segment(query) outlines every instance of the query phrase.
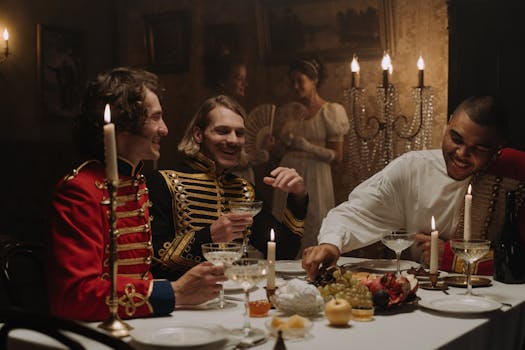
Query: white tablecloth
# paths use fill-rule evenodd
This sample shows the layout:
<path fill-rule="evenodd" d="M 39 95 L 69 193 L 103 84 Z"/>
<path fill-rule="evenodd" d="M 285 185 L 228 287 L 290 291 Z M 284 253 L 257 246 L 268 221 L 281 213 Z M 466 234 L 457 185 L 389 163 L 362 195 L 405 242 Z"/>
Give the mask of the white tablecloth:
<path fill-rule="evenodd" d="M 389 314 L 379 314 L 374 316 L 374 320 L 370 322 L 351 322 L 348 328 L 334 328 L 329 326 L 325 318 L 314 319 L 310 338 L 285 342 L 288 350 L 353 349 L 438 349 L 520 349 L 525 340 L 525 285 L 507 285 L 494 281 L 492 287 L 476 288 L 475 292 L 498 301 L 512 304 L 511 308 L 505 307 L 497 311 L 484 314 L 462 315 L 436 312 L 427 310 L 416 305 L 407 305 Z M 128 320 L 129 324 L 136 328 L 168 325 L 170 322 L 216 323 L 228 328 L 242 327 L 244 305 L 239 301 L 236 306 L 228 309 L 177 310 L 168 317 Z M 62 348 L 47 338 L 29 331 L 18 330 L 11 333 L 11 340 L 16 349 L 25 349 L 36 344 L 50 348 Z M 447 296 L 440 291 L 430 291 L 419 289 L 417 294 L 421 299 L 440 298 Z M 267 318 L 251 318 L 252 326 L 264 329 Z M 259 288 L 251 293 L 251 300 L 265 298 L 265 289 Z M 267 342 L 253 349 L 273 349 L 275 338 L 270 338 Z M 105 349 L 90 341 L 82 339 L 87 349 Z M 450 287 L 449 292 L 453 294 L 463 293 L 466 289 Z M 241 298 L 243 294 L 226 294 Z M 343 258 L 345 263 L 354 258 Z M 276 314 L 276 310 L 271 310 L 270 315 Z M 94 327 L 99 323 L 92 323 Z"/>

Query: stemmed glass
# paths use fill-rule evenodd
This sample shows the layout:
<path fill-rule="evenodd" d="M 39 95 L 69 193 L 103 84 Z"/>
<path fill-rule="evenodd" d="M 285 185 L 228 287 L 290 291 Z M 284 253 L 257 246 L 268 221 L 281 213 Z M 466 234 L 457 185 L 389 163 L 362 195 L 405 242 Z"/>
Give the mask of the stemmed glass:
<path fill-rule="evenodd" d="M 381 238 L 382 243 L 390 249 L 394 251 L 396 255 L 397 269 L 397 277 L 401 276 L 400 269 L 400 260 L 401 252 L 412 245 L 414 243 L 416 235 L 415 233 L 407 233 L 406 231 L 398 230 L 385 235 Z"/>
<path fill-rule="evenodd" d="M 247 201 L 239 200 L 229 201 L 230 212 L 239 214 L 242 213 L 250 213 L 254 217 L 261 211 L 263 203 L 261 200 Z M 242 257 L 248 257 L 248 247 L 247 228 L 245 228 L 243 232 L 242 253 Z"/>
<path fill-rule="evenodd" d="M 451 249 L 455 254 L 466 262 L 467 288 L 465 295 L 470 296 L 475 295 L 472 293 L 471 274 L 471 264 L 485 255 L 489 251 L 490 247 L 490 240 L 476 239 L 469 240 L 459 239 L 452 239 L 450 242 Z"/>
<path fill-rule="evenodd" d="M 232 262 L 242 257 L 242 245 L 238 243 L 231 243 L 205 243 L 201 245 L 201 248 L 204 258 L 212 263 L 217 266 L 223 266 L 227 262 Z M 224 298 L 224 290 L 225 289 L 221 288 L 219 298 L 219 308 L 225 308 L 226 304 Z"/>
<path fill-rule="evenodd" d="M 243 288 L 245 295 L 245 306 L 244 323 L 243 328 L 235 329 L 231 330 L 233 335 L 245 338 L 254 338 L 266 334 L 263 330 L 256 328 L 252 328 L 250 323 L 249 308 L 249 290 L 264 280 L 268 273 L 268 264 L 267 260 L 246 258 L 243 258 L 233 262 L 227 262 L 224 264 L 225 270 L 225 275 L 232 280 L 237 282 Z"/>

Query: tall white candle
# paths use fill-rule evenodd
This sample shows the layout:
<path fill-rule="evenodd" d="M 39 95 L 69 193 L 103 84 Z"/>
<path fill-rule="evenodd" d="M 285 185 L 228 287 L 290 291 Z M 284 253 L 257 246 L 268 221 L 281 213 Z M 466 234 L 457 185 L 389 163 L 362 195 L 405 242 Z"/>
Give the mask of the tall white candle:
<path fill-rule="evenodd" d="M 267 242 L 267 258 L 269 267 L 269 271 L 267 277 L 267 289 L 274 289 L 275 287 L 275 263 L 276 249 L 275 234 L 273 229 L 271 229 L 270 236 L 271 240 Z"/>
<path fill-rule="evenodd" d="M 469 183 L 469 185 L 468 190 L 466 195 L 465 196 L 464 219 L 464 240 L 470 240 L 471 238 L 471 217 L 472 197 L 471 193 L 472 187 Z"/>
<path fill-rule="evenodd" d="M 106 166 L 106 180 L 111 182 L 115 185 L 118 180 L 117 159 L 116 143 L 115 132 L 115 127 L 113 123 L 111 123 L 111 114 L 109 104 L 106 104 L 104 114 L 104 120 L 106 124 L 103 126 L 104 136 L 105 162 Z"/>
<path fill-rule="evenodd" d="M 421 55 L 417 61 L 418 73 L 418 87 L 424 87 L 424 71 L 425 65 L 422 57 Z"/>
<path fill-rule="evenodd" d="M 354 88 L 358 88 L 359 86 L 360 72 L 360 66 L 358 62 L 358 59 L 356 55 L 354 55 L 352 60 L 351 63 L 351 87 Z"/>
<path fill-rule="evenodd" d="M 434 216 L 432 216 L 431 223 L 432 230 L 431 234 L 430 251 L 430 273 L 437 273 L 438 267 L 438 254 L 439 256 L 438 247 L 439 232 L 436 230 L 435 225 L 436 227 Z"/>

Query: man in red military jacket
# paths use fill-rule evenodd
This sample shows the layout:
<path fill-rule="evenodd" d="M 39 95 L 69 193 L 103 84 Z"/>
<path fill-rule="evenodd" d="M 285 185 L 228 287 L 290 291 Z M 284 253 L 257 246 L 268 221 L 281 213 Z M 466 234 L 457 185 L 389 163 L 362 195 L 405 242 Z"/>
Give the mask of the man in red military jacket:
<path fill-rule="evenodd" d="M 110 316 L 106 300 L 110 292 L 109 269 L 109 206 L 102 204 L 108 197 L 103 160 L 102 126 L 104 104 L 110 104 L 116 129 L 119 181 L 117 192 L 117 207 L 116 212 L 118 236 L 117 240 L 118 272 L 116 285 L 119 307 L 118 312 L 121 317 L 126 318 L 168 314 L 174 310 L 175 304 L 199 304 L 217 296 L 221 286 L 216 283 L 226 280 L 222 267 L 217 267 L 208 262 L 197 265 L 176 281 L 154 280 L 149 270 L 153 255 L 151 237 L 148 191 L 143 178 L 139 173 L 143 160 L 158 160 L 161 139 L 167 135 L 168 131 L 163 119 L 156 76 L 146 71 L 123 68 L 116 68 L 105 74 L 100 75 L 89 84 L 83 100 L 82 111 L 75 125 L 76 140 L 81 153 L 89 159 L 63 179 L 58 185 L 52 200 L 48 266 L 48 286 L 50 298 L 50 310 L 53 315 L 89 321 L 102 320 Z"/>

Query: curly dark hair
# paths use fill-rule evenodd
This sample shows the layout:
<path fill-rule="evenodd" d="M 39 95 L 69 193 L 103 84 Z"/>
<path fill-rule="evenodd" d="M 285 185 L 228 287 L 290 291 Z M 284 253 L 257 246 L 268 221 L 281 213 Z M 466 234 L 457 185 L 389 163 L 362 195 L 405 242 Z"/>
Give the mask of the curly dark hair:
<path fill-rule="evenodd" d="M 326 77 L 325 67 L 324 66 L 319 58 L 310 57 L 308 58 L 296 59 L 290 63 L 288 72 L 290 76 L 292 72 L 296 71 L 300 72 L 304 74 L 313 80 L 317 79 L 317 86 L 320 86 Z"/>
<path fill-rule="evenodd" d="M 103 159 L 103 118 L 105 105 L 109 104 L 111 108 L 111 118 L 117 131 L 125 131 L 135 134 L 141 134 L 147 115 L 147 110 L 144 104 L 145 94 L 145 89 L 149 89 L 161 99 L 161 92 L 156 75 L 145 70 L 123 67 L 119 67 L 99 75 L 93 80 L 88 83 L 82 101 L 80 113 L 75 120 L 73 134 L 78 151 L 82 156 L 90 158 Z"/>

